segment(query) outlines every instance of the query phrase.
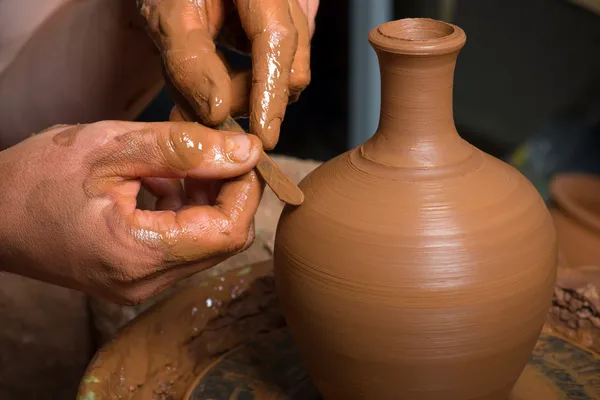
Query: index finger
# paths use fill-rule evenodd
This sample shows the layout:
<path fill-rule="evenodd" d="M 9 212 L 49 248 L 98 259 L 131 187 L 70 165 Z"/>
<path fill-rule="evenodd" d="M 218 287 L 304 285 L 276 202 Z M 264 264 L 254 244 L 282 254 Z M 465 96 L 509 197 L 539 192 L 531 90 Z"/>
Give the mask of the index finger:
<path fill-rule="evenodd" d="M 222 1 L 142 0 L 142 14 L 148 22 L 148 26 L 162 54 L 165 71 L 173 85 L 186 100 L 206 125 L 216 125 L 226 118 L 230 113 L 231 94 L 229 73 L 217 53 L 214 39 L 222 24 L 225 11 Z"/>
<path fill-rule="evenodd" d="M 237 5 L 238 11 L 242 25 L 251 42 L 252 48 L 253 83 L 250 98 L 250 131 L 259 137 L 267 150 L 272 149 L 278 141 L 280 128 L 288 101 L 290 72 L 298 42 L 298 34 L 290 13 L 288 0 L 238 0 Z"/>

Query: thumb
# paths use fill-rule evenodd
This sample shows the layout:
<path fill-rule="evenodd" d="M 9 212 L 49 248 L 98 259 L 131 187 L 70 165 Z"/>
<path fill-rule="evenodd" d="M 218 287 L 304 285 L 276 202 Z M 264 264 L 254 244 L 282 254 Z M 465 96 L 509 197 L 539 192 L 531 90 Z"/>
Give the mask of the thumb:
<path fill-rule="evenodd" d="M 95 173 L 104 176 L 118 176 L 128 178 L 148 177 L 181 178 L 187 177 L 199 179 L 227 179 L 242 175 L 253 169 L 258 163 L 262 146 L 260 140 L 255 136 L 243 133 L 214 130 L 196 123 L 182 122 L 137 123 L 119 123 L 126 131 L 115 137 L 106 148 L 107 152 L 105 157 L 95 163 Z"/>

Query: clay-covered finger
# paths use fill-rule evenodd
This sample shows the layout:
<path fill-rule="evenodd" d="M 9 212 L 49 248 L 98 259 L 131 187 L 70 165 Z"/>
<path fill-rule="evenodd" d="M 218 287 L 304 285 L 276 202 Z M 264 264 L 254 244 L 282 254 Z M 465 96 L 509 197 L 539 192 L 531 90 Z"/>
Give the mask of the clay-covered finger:
<path fill-rule="evenodd" d="M 153 7 L 156 18 L 146 17 L 154 22 L 149 24 L 151 30 L 154 30 L 155 39 L 162 53 L 165 71 L 173 85 L 188 102 L 203 123 L 213 126 L 222 121 L 228 116 L 231 98 L 229 76 L 225 67 L 217 54 L 214 39 L 222 25 L 224 9 L 221 1 L 199 1 L 163 0 L 160 4 Z"/>
<path fill-rule="evenodd" d="M 104 148 L 93 164 L 93 173 L 97 176 L 112 176 L 126 178 L 154 177 L 165 178 L 227 179 L 242 175 L 253 169 L 258 162 L 261 151 L 261 141 L 255 136 L 242 133 L 214 130 L 196 123 L 186 122 L 140 123 L 121 123 L 121 128 L 128 131 L 115 137 L 113 141 Z"/>
<path fill-rule="evenodd" d="M 297 96 L 301 92 L 307 87 L 311 80 L 310 59 L 310 49 L 311 35 L 308 21 L 305 13 L 300 6 L 297 0 L 289 0 L 291 17 L 298 33 L 298 43 L 290 73 L 289 85 L 290 93 Z"/>
<path fill-rule="evenodd" d="M 215 125 L 222 121 L 229 115 L 231 102 L 229 77 L 224 66 L 220 63 L 220 59 L 214 53 L 214 43 L 201 32 L 196 32 L 187 37 L 186 50 L 174 49 L 165 53 L 165 64 L 166 70 L 173 84 L 192 107 L 202 122 L 208 125 Z"/>
<path fill-rule="evenodd" d="M 252 70 L 246 70 L 244 71 L 238 71 L 230 73 L 232 95 L 231 112 L 232 117 L 244 117 L 248 116 L 250 107 L 250 95 L 252 87 Z"/>
<path fill-rule="evenodd" d="M 234 118 L 249 116 L 250 106 L 250 95 L 252 87 L 252 70 L 243 70 L 241 71 L 230 72 L 231 86 L 232 93 L 231 114 Z M 298 100 L 300 92 L 291 92 L 288 101 L 288 105 Z"/>
<path fill-rule="evenodd" d="M 140 238 L 154 248 L 162 248 L 164 259 L 161 265 L 166 266 L 181 263 L 196 262 L 216 256 L 233 254 L 246 246 L 250 228 L 262 194 L 262 183 L 254 171 L 228 181 L 223 184 L 214 206 L 191 206 L 175 212 L 169 211 L 148 212 L 148 211 L 122 209 L 124 221 L 132 232 L 144 232 L 146 236 Z"/>
<path fill-rule="evenodd" d="M 248 117 L 250 110 L 250 99 L 253 82 L 252 69 L 233 69 L 224 54 L 219 52 L 219 56 L 229 72 L 231 85 L 231 101 L 230 110 L 231 116 L 235 118 L 242 117 Z M 288 104 L 296 101 L 298 97 L 296 93 L 290 93 L 290 97 L 288 100 Z"/>
<path fill-rule="evenodd" d="M 138 283 L 134 289 L 140 294 L 136 297 L 148 298 L 152 296 L 179 281 L 199 272 L 215 266 L 235 254 L 227 253 L 211 257 L 195 263 L 186 263 L 173 268 L 166 269 L 153 274 L 153 279 Z M 255 225 L 253 220 L 248 229 L 246 241 L 242 247 L 236 253 L 242 252 L 252 245 L 255 238 Z"/>
<path fill-rule="evenodd" d="M 267 150 L 272 149 L 278 141 L 280 128 L 288 101 L 289 91 L 288 87 L 291 68 L 298 41 L 298 34 L 293 22 L 287 0 L 237 0 L 238 10 L 243 27 L 251 42 L 253 71 L 253 83 L 250 100 L 250 131 L 258 136 Z"/>

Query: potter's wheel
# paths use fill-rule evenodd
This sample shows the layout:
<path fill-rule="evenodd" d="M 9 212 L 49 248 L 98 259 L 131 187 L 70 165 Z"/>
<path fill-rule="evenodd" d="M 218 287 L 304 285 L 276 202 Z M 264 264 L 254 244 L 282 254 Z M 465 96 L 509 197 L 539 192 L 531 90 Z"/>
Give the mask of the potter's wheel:
<path fill-rule="evenodd" d="M 321 399 L 308 377 L 287 329 L 283 328 L 263 335 L 225 354 L 201 374 L 185 399 L 194 400 L 222 399 L 233 400 L 317 400 Z M 542 335 L 528 365 L 517 384 L 509 400 L 549 400 L 600 399 L 600 359 L 593 354 L 556 336 Z"/>
<path fill-rule="evenodd" d="M 154 306 L 136 319 L 111 342 L 98 352 L 90 364 L 81 383 L 78 399 L 185 400 L 320 400 L 319 396 L 309 379 L 281 315 L 272 275 L 272 264 L 268 262 L 252 265 L 212 277 L 180 292 L 169 299 Z M 528 365 L 509 400 L 537 400 L 600 399 L 600 359 L 597 355 L 553 334 L 543 334 L 538 342 Z"/>
<path fill-rule="evenodd" d="M 290 399 L 319 400 L 320 396 L 312 384 L 302 363 L 287 329 L 283 328 L 266 334 L 235 349 L 226 354 L 219 359 L 200 375 L 188 394 L 189 400 L 222 399 L 235 400 L 270 399 Z"/>

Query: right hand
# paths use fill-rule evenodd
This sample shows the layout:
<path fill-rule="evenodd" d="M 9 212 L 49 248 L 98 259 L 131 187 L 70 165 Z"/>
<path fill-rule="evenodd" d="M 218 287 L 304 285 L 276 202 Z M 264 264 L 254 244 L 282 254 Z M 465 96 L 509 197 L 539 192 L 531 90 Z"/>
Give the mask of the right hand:
<path fill-rule="evenodd" d="M 146 20 L 148 30 L 162 56 L 167 77 L 205 125 L 214 126 L 224 121 L 227 116 L 249 112 L 249 131 L 258 136 L 267 150 L 272 149 L 277 143 L 288 100 L 295 101 L 310 81 L 310 44 L 314 28 L 319 0 L 193 0 L 137 0 L 142 15 Z M 252 55 L 252 68 L 248 71 L 235 71 L 217 51 L 215 42 L 240 52 Z"/>
<path fill-rule="evenodd" d="M 142 123 L 106 121 L 85 125 L 53 127 L 0 153 L 0 175 L 2 180 L 0 226 L 0 269 L 76 289 L 122 303 L 131 304 L 140 302 L 183 278 L 213 266 L 250 245 L 254 236 L 253 221 L 262 193 L 262 183 L 253 170 L 259 159 L 261 145 L 258 137 L 232 132 L 215 131 L 195 123 Z M 143 211 L 136 208 L 136 196 L 142 184 L 165 205 L 163 211 Z M 174 198 L 170 184 L 188 176 L 189 186 Z"/>

